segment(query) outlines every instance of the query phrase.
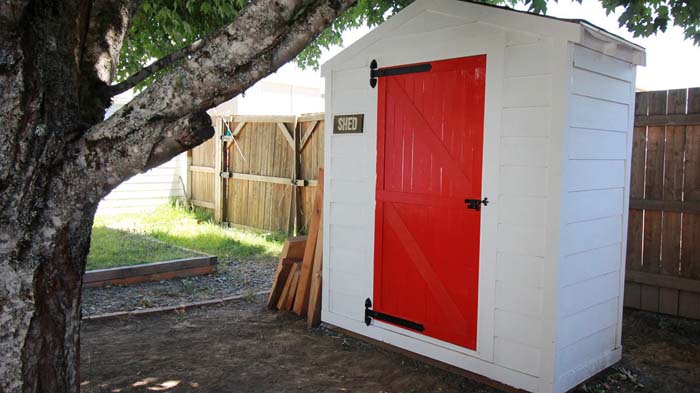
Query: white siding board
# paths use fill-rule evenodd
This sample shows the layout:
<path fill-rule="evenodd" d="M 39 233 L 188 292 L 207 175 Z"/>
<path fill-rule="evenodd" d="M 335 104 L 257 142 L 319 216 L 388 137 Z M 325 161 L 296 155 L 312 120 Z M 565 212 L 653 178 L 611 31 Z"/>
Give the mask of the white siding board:
<path fill-rule="evenodd" d="M 546 224 L 547 199 L 542 197 L 532 197 L 507 194 L 508 195 L 501 195 L 498 202 L 499 223 L 519 225 L 527 225 L 537 227 L 544 227 Z"/>
<path fill-rule="evenodd" d="M 590 190 L 568 193 L 566 197 L 566 201 L 563 207 L 563 216 L 566 223 L 571 223 L 615 216 L 622 216 L 624 208 L 624 188 L 614 188 L 612 189 L 606 189 Z"/>
<path fill-rule="evenodd" d="M 508 252 L 498 252 L 497 257 L 497 274 L 496 279 L 504 283 L 504 285 L 516 286 L 528 288 L 542 288 L 543 271 L 545 263 L 545 258 L 512 253 Z"/>
<path fill-rule="evenodd" d="M 578 253 L 569 255 L 562 259 L 562 267 L 558 283 L 562 286 L 566 286 L 590 279 L 597 276 L 621 270 L 620 262 L 621 248 L 621 244 L 618 243 L 607 246 L 588 250 Z"/>
<path fill-rule="evenodd" d="M 566 370 L 574 369 L 579 366 L 599 357 L 601 353 L 604 353 L 615 349 L 615 326 L 605 328 L 564 348 L 561 350 L 560 365 L 561 369 Z"/>
<path fill-rule="evenodd" d="M 605 328 L 615 325 L 617 322 L 617 298 L 611 300 L 589 308 L 583 311 L 568 317 L 562 318 L 561 322 L 560 339 L 560 345 L 563 348 L 596 332 Z"/>
<path fill-rule="evenodd" d="M 629 99 L 630 84 L 631 83 L 582 69 L 574 68 L 572 74 L 572 93 L 584 96 L 593 97 L 616 102 L 626 105 Z"/>
<path fill-rule="evenodd" d="M 345 181 L 368 181 L 372 174 L 369 163 L 365 160 L 357 160 L 356 158 L 348 157 L 332 157 L 333 175 L 334 179 L 341 179 Z"/>
<path fill-rule="evenodd" d="M 347 273 L 353 275 L 357 275 L 359 271 L 368 266 L 364 258 L 366 251 L 362 248 L 343 247 L 333 246 L 335 247 L 330 247 L 329 258 L 333 260 L 333 263 L 329 270 Z"/>
<path fill-rule="evenodd" d="M 145 190 L 139 190 L 119 192 L 115 192 L 111 193 L 103 199 L 111 201 L 120 200 L 125 201 L 143 199 L 162 199 L 164 204 L 172 197 L 177 196 L 182 193 L 176 193 L 168 188 L 160 189 Z"/>
<path fill-rule="evenodd" d="M 575 67 L 595 72 L 600 74 L 609 76 L 626 81 L 633 81 L 634 66 L 618 59 L 591 50 L 577 45 L 574 52 L 574 63 Z"/>
<path fill-rule="evenodd" d="M 544 227 L 535 227 L 518 225 L 504 224 L 498 224 L 498 243 L 497 250 L 533 256 L 545 256 L 545 232 Z"/>
<path fill-rule="evenodd" d="M 582 311 L 590 307 L 618 297 L 619 293 L 619 272 L 616 271 L 562 288 L 560 296 L 561 300 L 561 315 L 565 317 Z"/>
<path fill-rule="evenodd" d="M 505 108 L 502 113 L 502 136 L 525 137 L 545 137 L 549 135 L 550 125 L 550 119 L 551 107 L 545 107 L 509 108 Z"/>
<path fill-rule="evenodd" d="M 369 220 L 370 211 L 366 203 L 342 203 L 332 202 L 330 205 L 330 210 L 329 214 L 331 222 L 337 225 L 354 227 L 365 228 Z"/>
<path fill-rule="evenodd" d="M 334 135 L 331 139 L 331 144 L 330 149 L 332 153 L 332 157 L 343 157 L 356 159 L 359 157 L 365 157 L 368 153 L 368 147 L 363 138 L 354 138 L 350 135 L 346 135 L 344 139 L 341 135 Z M 367 119 L 365 119 L 365 126 L 367 126 Z"/>
<path fill-rule="evenodd" d="M 533 376 L 537 375 L 540 362 L 540 350 L 535 348 L 506 339 L 499 337 L 495 337 L 494 358 L 495 363 L 512 369 L 519 370 Z"/>
<path fill-rule="evenodd" d="M 528 76 L 532 75 L 551 74 L 553 64 L 550 60 L 552 56 L 553 47 L 550 42 L 545 41 L 541 41 L 533 44 L 528 45 L 508 46 L 505 53 L 507 60 L 504 69 L 506 77 Z"/>
<path fill-rule="evenodd" d="M 567 255 L 614 244 L 621 242 L 622 234 L 622 217 L 618 216 L 588 221 L 567 224 L 564 228 L 561 235 L 562 247 L 562 254 Z"/>
<path fill-rule="evenodd" d="M 349 90 L 349 89 L 345 91 L 344 90 L 342 99 L 338 99 L 335 94 L 333 99 L 338 101 L 334 105 L 334 114 L 366 113 L 371 107 L 376 105 L 376 103 L 367 100 L 367 95 L 365 90 Z M 346 137 L 349 135 L 333 135 L 333 138 Z"/>
<path fill-rule="evenodd" d="M 418 34 L 463 25 L 469 23 L 473 23 L 474 19 L 469 20 L 464 18 L 444 14 L 429 10 L 426 10 L 414 18 L 403 24 L 392 33 L 392 36 L 411 35 Z"/>
<path fill-rule="evenodd" d="M 499 186 L 502 194 L 510 194 L 524 196 L 547 196 L 547 170 L 544 168 L 517 166 L 501 166 L 500 171 Z"/>
<path fill-rule="evenodd" d="M 541 290 L 537 288 L 526 288 L 510 285 L 507 283 L 496 281 L 496 309 L 508 312 L 519 313 L 536 317 L 542 316 L 542 301 Z"/>
<path fill-rule="evenodd" d="M 520 107 L 547 106 L 551 105 L 552 85 L 551 75 L 538 75 L 534 76 L 512 77 L 504 79 L 504 89 L 503 104 L 505 108 Z"/>
<path fill-rule="evenodd" d="M 572 159 L 626 159 L 626 153 L 627 139 L 625 133 L 575 128 L 571 128 L 571 143 L 569 144 L 568 157 Z"/>
<path fill-rule="evenodd" d="M 613 131 L 626 132 L 629 128 L 628 105 L 577 95 L 572 95 L 570 99 L 571 101 L 571 121 L 570 125 L 573 127 Z"/>
<path fill-rule="evenodd" d="M 363 314 L 364 310 L 360 307 L 358 307 L 358 293 L 347 294 L 330 289 L 329 299 L 330 298 L 329 308 L 330 312 L 348 317 L 355 320 L 360 320 L 364 318 Z"/>
<path fill-rule="evenodd" d="M 186 173 L 186 155 L 182 154 L 165 163 L 144 173 L 137 174 L 113 189 L 100 203 L 98 207 L 98 214 L 111 214 L 151 210 L 161 205 L 167 204 L 171 198 L 184 198 L 187 179 Z"/>
<path fill-rule="evenodd" d="M 365 182 L 354 182 L 335 179 L 333 171 L 331 174 L 330 185 L 329 189 L 333 196 L 333 202 L 348 202 L 352 203 L 365 202 L 373 202 L 371 196 L 372 194 L 369 183 Z"/>
<path fill-rule="evenodd" d="M 342 270 L 331 268 L 329 284 L 331 290 L 338 293 L 342 293 L 351 296 L 359 292 L 360 293 L 365 292 L 365 286 L 362 279 L 362 275 Z"/>
<path fill-rule="evenodd" d="M 333 103 L 335 109 L 335 104 L 345 99 L 345 92 L 350 91 L 366 91 L 365 87 L 357 84 L 357 81 L 361 79 L 368 79 L 368 71 L 369 63 L 366 67 L 362 67 L 337 71 L 333 72 L 333 95 L 334 99 Z"/>
<path fill-rule="evenodd" d="M 530 34 L 520 31 L 508 30 L 506 36 L 506 47 L 525 45 L 531 45 L 536 43 L 542 41 L 541 36 Z"/>
<path fill-rule="evenodd" d="M 331 247 L 342 247 L 363 248 L 366 239 L 365 235 L 364 228 L 341 226 L 331 222 Z"/>
<path fill-rule="evenodd" d="M 106 198 L 119 194 L 128 194 L 133 192 L 166 190 L 176 195 L 182 194 L 183 185 L 181 183 L 179 179 L 175 179 L 171 181 L 136 182 L 127 182 L 123 183 L 112 191 Z"/>
<path fill-rule="evenodd" d="M 503 338 L 535 348 L 539 347 L 542 331 L 542 321 L 540 318 L 522 314 L 500 310 L 496 310 L 495 315 L 495 336 Z"/>
<path fill-rule="evenodd" d="M 567 190 L 572 191 L 577 191 L 598 189 L 611 188 L 624 188 L 626 183 L 625 170 L 625 161 L 621 160 L 570 160 L 567 164 L 569 168 L 569 176 L 567 176 L 568 187 Z"/>
<path fill-rule="evenodd" d="M 548 161 L 548 142 L 547 138 L 533 138 L 511 137 L 505 137 L 501 139 L 501 150 L 502 154 L 501 165 L 515 165 L 539 167 L 543 167 L 547 165 Z"/>

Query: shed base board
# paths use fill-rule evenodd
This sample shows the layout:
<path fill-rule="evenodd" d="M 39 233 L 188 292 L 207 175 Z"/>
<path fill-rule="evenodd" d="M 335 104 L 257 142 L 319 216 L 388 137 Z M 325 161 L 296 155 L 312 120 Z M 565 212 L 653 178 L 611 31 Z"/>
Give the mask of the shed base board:
<path fill-rule="evenodd" d="M 459 369 L 459 373 L 463 374 L 468 377 L 491 385 L 498 384 L 498 388 L 513 391 L 521 391 L 540 392 L 540 381 L 537 377 L 519 372 L 487 361 L 442 347 L 411 337 L 381 328 L 373 325 L 367 326 L 362 322 L 337 314 L 323 310 L 322 321 L 346 332 L 350 335 L 369 341 L 381 343 L 397 350 L 410 352 L 411 356 L 419 357 L 429 363 L 441 364 L 448 367 Z"/>
<path fill-rule="evenodd" d="M 565 392 L 593 377 L 621 360 L 622 352 L 622 348 L 620 347 L 588 362 L 577 368 L 566 373 L 557 379 L 555 391 L 558 392 Z"/>
<path fill-rule="evenodd" d="M 457 374 L 482 384 L 484 384 L 506 392 L 525 392 L 525 391 L 472 372 L 413 352 L 387 343 L 379 340 L 373 339 L 355 332 L 330 324 L 325 324 L 328 328 L 359 340 L 364 341 L 379 347 L 405 356 L 439 368 L 451 373 Z"/>

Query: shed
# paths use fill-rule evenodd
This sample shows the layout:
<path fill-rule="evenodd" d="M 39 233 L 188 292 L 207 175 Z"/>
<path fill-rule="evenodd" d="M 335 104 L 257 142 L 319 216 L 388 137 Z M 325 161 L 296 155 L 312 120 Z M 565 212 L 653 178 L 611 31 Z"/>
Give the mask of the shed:
<path fill-rule="evenodd" d="M 343 329 L 530 392 L 565 392 L 621 358 L 621 325 L 635 90 L 635 68 L 645 63 L 644 49 L 581 20 L 560 20 L 493 6 L 450 0 L 418 0 L 323 65 L 326 93 L 323 301 L 322 320 Z"/>

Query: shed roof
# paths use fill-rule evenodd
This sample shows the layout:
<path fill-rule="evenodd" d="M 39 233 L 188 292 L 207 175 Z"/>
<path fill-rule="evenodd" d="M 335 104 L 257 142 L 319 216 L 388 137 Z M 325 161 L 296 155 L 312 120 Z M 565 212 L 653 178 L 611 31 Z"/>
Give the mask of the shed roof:
<path fill-rule="evenodd" d="M 646 59 L 645 48 L 595 25 L 583 19 L 572 19 L 560 18 L 513 9 L 508 7 L 475 2 L 471 0 L 417 0 L 347 48 L 323 64 L 322 69 L 325 73 L 326 69 L 355 55 L 360 50 L 367 47 L 377 41 L 384 35 L 390 33 L 412 19 L 420 15 L 424 11 L 435 11 L 450 17 L 459 17 L 472 22 L 482 22 L 539 36 L 561 38 L 636 65 L 645 65 Z"/>

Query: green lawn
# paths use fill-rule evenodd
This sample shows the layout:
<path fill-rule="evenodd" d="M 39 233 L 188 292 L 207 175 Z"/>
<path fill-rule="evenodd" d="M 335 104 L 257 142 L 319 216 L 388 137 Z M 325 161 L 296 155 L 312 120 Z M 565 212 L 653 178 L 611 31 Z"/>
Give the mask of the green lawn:
<path fill-rule="evenodd" d="M 268 234 L 235 228 L 224 228 L 212 222 L 210 215 L 202 211 L 194 211 L 167 205 L 149 213 L 144 213 L 95 216 L 91 249 L 88 259 L 88 269 L 125 265 L 174 259 L 188 256 L 177 256 L 182 250 L 148 240 L 154 238 L 166 243 L 217 256 L 221 259 L 232 258 L 251 258 L 277 255 L 281 250 L 285 236 L 281 234 Z"/>
<path fill-rule="evenodd" d="M 198 255 L 198 254 L 177 248 L 138 234 L 97 225 L 93 227 L 90 252 L 88 256 L 87 270 L 91 270 L 133 265 L 143 263 L 157 262 L 184 258 Z"/>

